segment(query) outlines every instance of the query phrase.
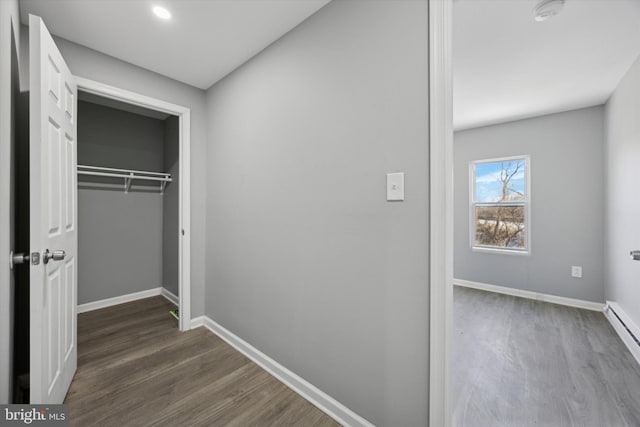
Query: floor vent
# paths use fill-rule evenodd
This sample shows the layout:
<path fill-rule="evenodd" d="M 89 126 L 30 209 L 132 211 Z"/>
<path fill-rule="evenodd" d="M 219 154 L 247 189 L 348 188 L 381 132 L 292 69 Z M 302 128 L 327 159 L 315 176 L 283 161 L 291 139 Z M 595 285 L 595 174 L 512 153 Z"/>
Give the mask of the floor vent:
<path fill-rule="evenodd" d="M 631 330 L 616 312 L 610 305 L 606 309 L 612 312 L 618 321 L 625 329 L 629 335 L 631 337 L 638 347 L 640 347 L 640 339 L 634 335 L 634 334 Z"/>

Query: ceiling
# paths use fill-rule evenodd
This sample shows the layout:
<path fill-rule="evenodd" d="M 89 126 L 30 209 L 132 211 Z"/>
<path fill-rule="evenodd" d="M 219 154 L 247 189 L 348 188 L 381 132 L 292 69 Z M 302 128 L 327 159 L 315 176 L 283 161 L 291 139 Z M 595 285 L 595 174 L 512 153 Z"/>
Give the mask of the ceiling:
<path fill-rule="evenodd" d="M 327 4 L 331 0 L 121 0 L 20 0 L 21 22 L 28 24 L 28 14 L 34 14 L 42 17 L 50 32 L 58 36 L 174 79 L 205 90 Z M 152 12 L 152 6 L 163 6 L 171 12 L 172 18 L 167 21 L 160 20 Z"/>
<path fill-rule="evenodd" d="M 532 11 L 537 0 L 455 0 L 453 8 L 453 92 L 454 128 L 458 130 L 591 106 L 605 103 L 623 76 L 640 54 L 640 0 L 567 0 L 564 9 L 559 15 L 544 22 L 534 22 Z"/>

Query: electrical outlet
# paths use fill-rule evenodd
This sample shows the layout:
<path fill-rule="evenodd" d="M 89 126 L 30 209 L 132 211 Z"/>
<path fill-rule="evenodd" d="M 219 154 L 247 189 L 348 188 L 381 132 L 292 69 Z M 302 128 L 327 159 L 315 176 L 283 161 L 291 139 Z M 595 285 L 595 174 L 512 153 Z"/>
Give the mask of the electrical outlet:
<path fill-rule="evenodd" d="M 582 267 L 580 266 L 572 266 L 571 269 L 571 276 L 577 278 L 582 278 Z"/>

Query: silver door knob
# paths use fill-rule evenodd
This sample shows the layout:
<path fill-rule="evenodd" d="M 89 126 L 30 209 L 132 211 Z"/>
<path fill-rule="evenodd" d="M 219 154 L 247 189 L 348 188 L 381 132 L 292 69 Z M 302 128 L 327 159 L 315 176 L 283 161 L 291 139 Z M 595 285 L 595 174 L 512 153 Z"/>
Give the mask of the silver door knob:
<path fill-rule="evenodd" d="M 49 260 L 57 261 L 64 260 L 64 259 L 66 255 L 65 251 L 61 250 L 57 250 L 52 252 L 50 252 L 47 248 L 43 255 L 43 260 L 44 264 L 48 264 Z"/>
<path fill-rule="evenodd" d="M 630 252 L 630 255 L 633 260 L 640 261 L 640 250 L 634 250 Z"/>

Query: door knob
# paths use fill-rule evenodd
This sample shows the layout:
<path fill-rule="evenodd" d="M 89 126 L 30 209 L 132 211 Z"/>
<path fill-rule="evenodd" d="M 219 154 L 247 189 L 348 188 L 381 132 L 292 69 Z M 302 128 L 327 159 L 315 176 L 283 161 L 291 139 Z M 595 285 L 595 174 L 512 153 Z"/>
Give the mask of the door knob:
<path fill-rule="evenodd" d="M 634 250 L 630 252 L 630 255 L 633 260 L 639 261 L 640 259 L 640 250 Z"/>
<path fill-rule="evenodd" d="M 43 255 L 43 260 L 44 264 L 48 264 L 49 260 L 57 261 L 64 260 L 66 254 L 64 250 L 58 250 L 51 252 L 47 249 L 46 250 Z"/>

